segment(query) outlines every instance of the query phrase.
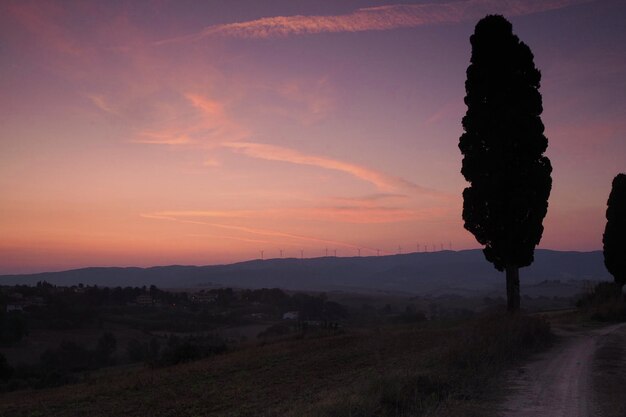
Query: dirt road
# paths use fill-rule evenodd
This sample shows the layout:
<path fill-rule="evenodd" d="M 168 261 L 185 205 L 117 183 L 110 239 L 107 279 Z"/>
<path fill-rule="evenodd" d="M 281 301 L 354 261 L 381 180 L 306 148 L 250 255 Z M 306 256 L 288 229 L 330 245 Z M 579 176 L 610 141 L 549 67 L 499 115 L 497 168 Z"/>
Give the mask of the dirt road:
<path fill-rule="evenodd" d="M 626 324 L 618 324 L 599 329 L 563 334 L 562 339 L 556 346 L 518 370 L 509 379 L 512 391 L 505 402 L 500 414 L 505 417 L 576 417 L 617 416 L 623 406 L 621 398 L 610 398 L 613 404 L 607 404 L 604 398 L 600 401 L 602 395 L 611 395 L 604 392 L 598 392 L 601 387 L 613 385 L 606 378 L 620 378 L 624 376 L 625 365 L 624 342 L 626 338 Z M 614 375 L 602 369 L 609 366 L 614 371 Z M 602 355 L 608 349 L 610 355 Z"/>

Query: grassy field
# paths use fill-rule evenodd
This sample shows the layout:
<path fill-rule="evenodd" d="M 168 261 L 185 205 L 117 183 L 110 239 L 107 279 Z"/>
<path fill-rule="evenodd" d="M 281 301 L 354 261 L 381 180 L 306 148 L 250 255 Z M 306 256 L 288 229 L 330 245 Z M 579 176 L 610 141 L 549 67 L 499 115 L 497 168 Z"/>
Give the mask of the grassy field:
<path fill-rule="evenodd" d="M 490 416 L 498 397 L 497 383 L 502 371 L 531 352 L 546 346 L 550 339 L 549 325 L 541 319 L 525 317 L 511 318 L 501 315 L 456 322 L 430 322 L 337 332 L 311 332 L 306 335 L 244 348 L 199 361 L 171 367 L 154 369 L 140 366 L 112 369 L 94 373 L 82 383 L 55 388 L 7 393 L 0 398 L 0 416 L 209 416 L 422 416 Z"/>

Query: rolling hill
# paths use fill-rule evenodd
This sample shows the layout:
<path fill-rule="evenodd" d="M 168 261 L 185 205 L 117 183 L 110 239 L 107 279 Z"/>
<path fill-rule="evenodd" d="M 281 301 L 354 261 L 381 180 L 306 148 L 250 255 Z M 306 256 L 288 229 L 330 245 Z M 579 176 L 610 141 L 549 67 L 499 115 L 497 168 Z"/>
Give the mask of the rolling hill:
<path fill-rule="evenodd" d="M 344 291 L 407 293 L 411 294 L 444 292 L 466 295 L 504 290 L 504 276 L 485 260 L 480 250 L 446 251 L 373 257 L 325 257 L 305 259 L 286 258 L 282 259 L 256 260 L 226 265 L 196 266 L 160 266 L 147 268 L 129 267 L 94 267 L 56 272 L 0 276 L 0 285 L 31 284 L 44 280 L 57 285 L 74 285 L 78 284 L 106 286 L 140 286 L 153 284 L 163 288 L 190 288 L 208 286 L 225 286 L 250 288 L 277 287 L 289 290 Z M 534 264 L 521 270 L 522 287 L 529 288 L 550 281 L 560 280 L 565 286 L 568 281 L 597 280 L 607 280 L 612 279 L 604 267 L 602 252 L 566 252 L 547 250 L 536 250 Z"/>

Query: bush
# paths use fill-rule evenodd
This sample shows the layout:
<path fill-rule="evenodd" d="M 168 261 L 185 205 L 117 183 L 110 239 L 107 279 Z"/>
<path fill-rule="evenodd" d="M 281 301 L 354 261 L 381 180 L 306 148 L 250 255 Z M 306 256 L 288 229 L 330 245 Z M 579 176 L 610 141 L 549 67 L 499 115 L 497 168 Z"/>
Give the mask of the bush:
<path fill-rule="evenodd" d="M 473 322 L 474 323 L 450 349 L 446 354 L 447 359 L 454 368 L 461 369 L 474 369 L 486 366 L 496 368 L 519 359 L 524 354 L 538 350 L 550 344 L 553 337 L 549 323 L 545 318 L 520 315 L 491 315 L 483 317 Z"/>
<path fill-rule="evenodd" d="M 4 357 L 0 354 L 0 380 L 8 381 L 0 386 L 0 391 L 29 388 L 42 388 L 53 387 L 81 381 L 81 372 L 97 369 L 112 364 L 111 358 L 116 346 L 116 341 L 114 335 L 107 332 L 102 335 L 95 349 L 89 349 L 72 341 L 62 341 L 57 348 L 50 348 L 42 353 L 38 364 L 32 365 L 18 364 L 14 369 L 9 367 Z"/>
<path fill-rule="evenodd" d="M 109 332 L 105 332 L 99 340 L 95 352 L 98 367 L 99 366 L 105 366 L 109 365 L 113 363 L 112 356 L 116 348 L 117 342 L 113 334 Z"/>
<path fill-rule="evenodd" d="M 283 336 L 288 334 L 292 331 L 289 326 L 282 324 L 276 324 L 269 327 L 264 331 L 259 333 L 257 337 L 263 339 Z"/>
<path fill-rule="evenodd" d="M 621 291 L 621 287 L 613 282 L 601 282 L 596 285 L 590 293 L 582 297 L 576 304 L 579 309 L 587 312 L 592 320 L 605 322 L 622 321 L 626 321 L 626 306 L 624 302 L 624 297 Z"/>
<path fill-rule="evenodd" d="M 12 375 L 14 370 L 13 369 L 8 363 L 6 357 L 2 354 L 0 352 L 0 381 L 5 381 L 9 379 Z"/>
<path fill-rule="evenodd" d="M 28 332 L 26 321 L 21 313 L 17 312 L 4 313 L 0 310 L 0 343 L 6 345 L 11 345 L 18 342 L 29 333 Z"/>
<path fill-rule="evenodd" d="M 41 354 L 40 361 L 41 368 L 50 371 L 67 371 L 71 372 L 82 371 L 92 368 L 93 360 L 93 354 L 86 348 L 71 341 L 62 341 L 58 348 L 54 349 L 48 349 Z"/>
<path fill-rule="evenodd" d="M 485 413 L 470 411 L 473 401 L 483 399 L 492 393 L 499 373 L 509 365 L 549 344 L 552 338 L 549 324 L 544 318 L 505 314 L 487 316 L 462 322 L 465 328 L 455 328 L 449 332 L 448 348 L 436 347 L 429 356 L 430 365 L 414 368 L 408 364 L 400 368 L 393 368 L 374 373 L 370 378 L 364 378 L 362 385 L 339 393 L 323 403 L 308 415 L 329 417 L 344 416 L 375 416 L 386 417 L 436 415 L 472 416 L 485 415 Z M 463 404 L 460 409 L 455 409 L 459 403 Z"/>
<path fill-rule="evenodd" d="M 422 322 L 427 320 L 427 319 L 424 313 L 419 311 L 407 311 L 402 314 L 394 316 L 391 320 L 393 323 L 404 324 L 410 324 Z"/>
<path fill-rule="evenodd" d="M 149 342 L 142 343 L 135 339 L 130 340 L 127 346 L 127 353 L 131 362 L 144 362 L 149 364 L 153 364 L 158 360 L 160 351 L 160 344 L 157 338 L 153 337 Z"/>
<path fill-rule="evenodd" d="M 176 336 L 171 336 L 168 340 L 167 346 L 162 350 L 160 357 L 152 364 L 159 366 L 168 366 L 193 361 L 221 353 L 226 351 L 226 345 L 223 340 L 217 337 L 208 337 L 198 338 L 190 337 L 182 339 Z"/>

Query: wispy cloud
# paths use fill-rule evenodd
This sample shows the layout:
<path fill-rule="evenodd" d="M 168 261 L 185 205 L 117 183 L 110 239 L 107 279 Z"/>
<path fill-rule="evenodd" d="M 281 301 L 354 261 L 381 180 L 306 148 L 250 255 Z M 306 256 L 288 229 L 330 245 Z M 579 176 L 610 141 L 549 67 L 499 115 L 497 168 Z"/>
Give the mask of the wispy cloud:
<path fill-rule="evenodd" d="M 358 248 L 360 246 L 345 242 L 289 233 L 269 229 L 255 228 L 251 227 L 208 222 L 194 220 L 182 219 L 172 216 L 164 216 L 156 214 L 141 214 L 141 217 L 150 219 L 163 220 L 199 225 L 203 225 L 222 229 L 269 237 L 274 237 L 284 239 L 288 239 L 307 242 L 327 244 L 337 246 L 353 248 Z"/>
<path fill-rule="evenodd" d="M 258 211 L 246 210 L 179 210 L 175 211 L 159 211 L 151 214 L 150 216 L 161 217 L 183 217 L 200 218 L 204 217 L 209 218 L 235 218 L 250 217 L 258 213 Z M 143 216 L 149 216 L 148 214 Z"/>
<path fill-rule="evenodd" d="M 151 144 L 168 145 L 186 145 L 192 142 L 188 136 L 179 132 L 155 131 L 142 131 L 135 137 L 133 141 L 137 143 Z"/>
<path fill-rule="evenodd" d="M 204 237 L 212 239 L 226 239 L 240 241 L 242 242 L 253 243 L 270 244 L 275 242 L 268 240 L 256 239 L 244 238 L 232 236 L 221 235 L 209 234 L 188 234 L 189 237 L 196 237 L 204 238 Z"/>
<path fill-rule="evenodd" d="M 333 198 L 334 201 L 351 204 L 370 205 L 375 205 L 382 201 L 397 200 L 405 200 L 409 198 L 409 196 L 405 194 L 393 193 L 375 193 L 362 196 L 354 197 L 337 197 Z"/>
<path fill-rule="evenodd" d="M 232 117 L 225 102 L 194 92 L 175 95 L 180 100 L 176 106 L 158 102 L 148 108 L 151 124 L 137 131 L 131 140 L 136 143 L 155 145 L 182 146 L 206 150 L 224 148 L 255 158 L 311 166 L 346 173 L 356 178 L 369 182 L 384 192 L 395 192 L 399 191 L 432 196 L 441 195 L 437 191 L 419 186 L 407 180 L 374 169 L 329 157 L 306 154 L 298 150 L 267 144 L 257 143 L 248 141 L 253 134 L 247 127 L 241 124 Z M 119 113 L 104 96 L 90 94 L 89 98 L 96 107 L 103 111 L 113 114 Z M 298 84 L 289 84 L 284 94 L 299 98 L 304 94 Z M 213 154 L 205 159 L 204 165 L 208 167 L 219 167 L 220 163 Z"/>
<path fill-rule="evenodd" d="M 289 106 L 282 107 L 277 111 L 287 116 L 296 116 L 302 124 L 307 125 L 322 119 L 334 108 L 334 103 L 330 86 L 326 77 L 315 80 L 289 80 L 283 83 L 276 88 L 277 93 L 289 102 Z"/>
<path fill-rule="evenodd" d="M 7 2 L 6 7 L 3 7 L 3 12 L 10 14 L 13 19 L 21 24 L 30 32 L 36 36 L 40 42 L 53 49 L 67 56 L 77 56 L 82 55 L 85 51 L 79 44 L 78 40 L 62 25 L 55 22 L 50 16 L 57 18 L 65 16 L 65 11 L 63 7 L 52 2 L 39 3 L 15 2 Z"/>
<path fill-rule="evenodd" d="M 223 142 L 236 141 L 247 138 L 250 134 L 248 130 L 233 120 L 225 108 L 224 102 L 195 93 L 187 93 L 179 95 L 181 100 L 178 106 L 171 106 L 164 103 L 160 106 L 152 105 L 152 118 L 157 120 L 149 127 L 139 131 L 132 140 L 137 143 L 164 145 L 188 145 L 193 144 L 204 148 L 216 146 Z M 92 102 L 101 109 L 106 111 L 110 106 L 99 96 L 90 96 Z M 215 161 L 208 160 L 207 166 L 216 166 Z"/>
<path fill-rule="evenodd" d="M 403 189 L 421 193 L 433 195 L 438 194 L 436 191 L 416 185 L 404 179 L 396 177 L 362 166 L 324 157 L 304 154 L 296 150 L 272 145 L 258 143 L 244 142 L 234 142 L 230 143 L 224 143 L 223 146 L 241 152 L 250 157 L 275 161 L 280 161 L 292 163 L 319 167 L 332 170 L 344 172 L 362 180 L 369 182 L 382 190 L 386 190 Z"/>
<path fill-rule="evenodd" d="M 194 108 L 201 112 L 202 118 L 198 129 L 204 137 L 205 141 L 207 136 L 210 138 L 212 143 L 224 141 L 235 141 L 247 138 L 251 134 L 248 130 L 233 120 L 226 111 L 224 103 L 195 93 L 188 93 L 184 95 Z"/>
<path fill-rule="evenodd" d="M 198 40 L 206 37 L 219 36 L 245 38 L 265 38 L 331 32 L 346 32 L 377 31 L 434 24 L 451 23 L 480 17 L 490 13 L 497 13 L 509 16 L 524 15 L 557 9 L 593 0 L 463 0 L 444 3 L 408 4 L 397 4 L 358 9 L 350 13 L 339 15 L 300 15 L 267 17 L 249 21 L 209 26 L 197 33 L 160 41 L 156 44 Z"/>
<path fill-rule="evenodd" d="M 98 108 L 102 111 L 111 114 L 115 115 L 119 115 L 119 112 L 110 105 L 102 95 L 87 95 L 87 98 Z"/>
<path fill-rule="evenodd" d="M 267 209 L 257 210 L 191 210 L 159 211 L 142 215 L 143 217 L 169 219 L 175 218 L 188 220 L 192 222 L 196 219 L 245 219 L 262 220 L 279 218 L 284 219 L 293 219 L 323 221 L 362 224 L 385 223 L 392 223 L 410 220 L 425 220 L 439 217 L 439 209 L 422 209 L 418 210 L 409 208 L 374 205 L 365 204 L 365 205 L 356 204 L 336 206 Z"/>

